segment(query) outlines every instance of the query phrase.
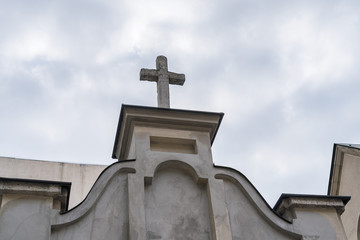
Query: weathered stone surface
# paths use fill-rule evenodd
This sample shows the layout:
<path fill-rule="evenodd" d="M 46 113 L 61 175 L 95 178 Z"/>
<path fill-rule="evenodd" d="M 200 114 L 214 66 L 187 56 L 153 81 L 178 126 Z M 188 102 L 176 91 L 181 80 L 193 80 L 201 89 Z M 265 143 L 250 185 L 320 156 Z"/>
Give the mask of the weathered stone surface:
<path fill-rule="evenodd" d="M 246 195 L 247 193 L 242 190 L 241 186 L 225 179 L 224 183 L 225 189 L 226 203 L 230 218 L 232 235 L 234 239 L 238 240 L 243 239 L 276 239 L 280 240 L 299 239 L 299 237 L 290 232 L 288 228 L 285 232 L 285 230 L 278 226 L 269 224 L 270 220 L 263 216 L 261 209 L 257 209 L 257 206 Z M 283 221 L 282 218 L 278 220 Z"/>
<path fill-rule="evenodd" d="M 60 226 L 54 225 L 51 234 L 51 239 L 57 240 L 68 239 L 80 240 L 99 239 L 106 239 L 110 240 L 114 239 L 128 239 L 129 234 L 128 231 L 129 227 L 128 212 L 127 180 L 127 173 L 118 173 L 120 172 L 114 174 L 103 190 L 103 191 L 91 208 L 83 215 L 78 216 L 78 218 L 71 222 Z M 90 192 L 88 198 L 97 198 L 96 193 Z M 71 214 L 71 211 L 63 215 Z M 78 208 L 82 208 L 81 204 Z"/>
<path fill-rule="evenodd" d="M 167 57 L 163 56 L 158 56 L 156 60 L 156 69 L 141 69 L 140 74 L 140 80 L 152 81 L 157 82 L 158 107 L 163 108 L 170 108 L 169 84 L 183 85 L 185 81 L 185 75 L 171 72 L 168 71 Z"/>
<path fill-rule="evenodd" d="M 197 184 L 189 173 L 182 169 L 172 167 L 167 167 L 157 171 L 151 184 L 145 187 L 145 203 L 146 219 L 147 239 L 211 239 L 211 231 L 209 219 L 209 212 L 207 192 L 205 184 Z"/>

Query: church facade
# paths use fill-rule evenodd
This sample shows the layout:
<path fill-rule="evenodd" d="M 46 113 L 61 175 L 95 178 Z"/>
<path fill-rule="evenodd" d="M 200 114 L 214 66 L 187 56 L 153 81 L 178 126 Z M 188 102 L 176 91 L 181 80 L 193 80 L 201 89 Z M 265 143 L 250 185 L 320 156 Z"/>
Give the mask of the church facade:
<path fill-rule="evenodd" d="M 34 175 L 32 171 L 28 172 L 20 170 L 22 165 L 30 164 L 28 160 L 0 158 L 0 239 L 8 240 L 33 239 L 39 240 L 98 239 L 132 239 L 136 240 L 155 239 L 215 239 L 219 240 L 242 239 L 358 239 L 357 235 L 352 235 L 353 231 L 357 232 L 358 204 L 353 201 L 360 198 L 359 189 L 348 190 L 346 179 L 342 180 L 349 171 L 356 171 L 350 167 L 345 167 L 345 163 L 360 160 L 360 154 L 348 161 L 339 152 L 350 147 L 337 145 L 333 153 L 343 159 L 334 158 L 329 187 L 329 194 L 324 196 L 312 195 L 283 194 L 272 209 L 245 176 L 233 169 L 213 165 L 211 147 L 223 117 L 223 113 L 170 109 L 168 84 L 184 84 L 185 75 L 168 72 L 166 58 L 158 57 L 156 70 L 143 69 L 140 76 L 143 80 L 156 81 L 158 85 L 158 96 L 159 107 L 150 107 L 122 105 L 112 156 L 117 162 L 109 166 L 85 165 L 38 162 L 39 173 Z M 41 169 L 54 167 L 52 177 L 41 173 Z M 7 164 L 10 170 L 5 171 L 4 164 Z M 360 150 L 350 149 L 351 154 L 355 152 Z M 351 202 L 349 195 L 354 196 Z"/>

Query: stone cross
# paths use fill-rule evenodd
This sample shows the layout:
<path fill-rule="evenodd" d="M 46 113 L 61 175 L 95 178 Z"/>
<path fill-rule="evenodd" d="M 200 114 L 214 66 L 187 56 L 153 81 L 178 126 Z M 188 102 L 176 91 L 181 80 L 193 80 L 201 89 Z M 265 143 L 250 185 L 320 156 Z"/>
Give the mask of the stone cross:
<path fill-rule="evenodd" d="M 163 108 L 170 108 L 169 89 L 169 84 L 179 85 L 183 85 L 185 81 L 185 74 L 179 74 L 168 71 L 167 58 L 164 56 L 158 56 L 156 60 L 156 69 L 141 69 L 140 74 L 140 80 L 152 81 L 157 82 L 157 91 L 158 107 Z"/>

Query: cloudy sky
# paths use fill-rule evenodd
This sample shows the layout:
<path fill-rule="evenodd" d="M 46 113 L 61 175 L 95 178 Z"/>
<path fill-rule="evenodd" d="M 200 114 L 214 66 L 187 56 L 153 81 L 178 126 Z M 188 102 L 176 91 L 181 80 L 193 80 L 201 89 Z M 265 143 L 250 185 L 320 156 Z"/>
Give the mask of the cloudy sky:
<path fill-rule="evenodd" d="M 109 165 L 114 161 L 111 156 L 121 104 L 156 106 L 156 84 L 138 81 L 140 68 L 154 68 L 156 56 L 167 55 L 169 70 L 186 74 L 186 85 L 170 87 L 172 108 L 224 112 L 225 116 L 213 146 L 215 164 L 233 167 L 247 176 L 269 203 L 273 205 L 282 192 L 297 193 L 326 194 L 332 153 L 333 143 L 359 143 L 360 61 L 360 2 L 348 0 L 293 1 L 289 0 L 226 0 L 222 1 L 122 0 L 118 1 L 102 0 L 64 0 L 60 1 L 38 0 L 15 0 L 0 2 L 0 156 L 58 161 Z"/>

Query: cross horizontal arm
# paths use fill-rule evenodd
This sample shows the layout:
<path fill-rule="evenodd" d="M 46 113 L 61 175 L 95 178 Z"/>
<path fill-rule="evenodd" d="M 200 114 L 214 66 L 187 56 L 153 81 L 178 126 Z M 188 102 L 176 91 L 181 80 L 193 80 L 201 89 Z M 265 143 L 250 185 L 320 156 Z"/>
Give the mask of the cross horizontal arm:
<path fill-rule="evenodd" d="M 140 80 L 147 81 L 152 81 L 157 82 L 158 80 L 158 74 L 157 70 L 151 69 L 146 69 L 142 68 L 140 72 Z"/>
<path fill-rule="evenodd" d="M 145 81 L 151 81 L 157 83 L 157 87 L 158 107 L 165 108 L 170 108 L 169 84 L 178 85 L 183 85 L 185 81 L 185 75 L 172 72 L 168 72 L 167 60 L 165 56 L 158 56 L 156 60 L 156 69 L 150 69 L 142 68 L 140 71 L 140 80 Z"/>
<path fill-rule="evenodd" d="M 183 85 L 185 81 L 185 75 L 183 74 L 179 74 L 171 72 L 168 72 L 169 79 L 169 83 L 171 84 L 178 85 Z"/>

